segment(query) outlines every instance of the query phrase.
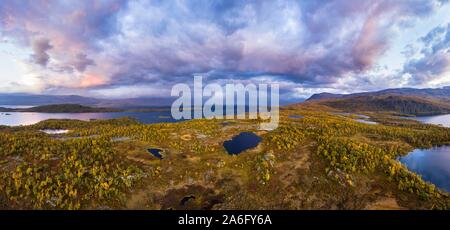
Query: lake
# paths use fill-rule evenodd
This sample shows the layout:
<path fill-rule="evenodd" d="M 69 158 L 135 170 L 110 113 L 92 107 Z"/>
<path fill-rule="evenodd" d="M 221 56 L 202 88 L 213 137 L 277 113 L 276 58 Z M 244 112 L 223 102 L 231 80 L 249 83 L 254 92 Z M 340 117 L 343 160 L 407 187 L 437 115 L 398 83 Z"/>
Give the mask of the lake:
<path fill-rule="evenodd" d="M 429 116 L 417 117 L 413 117 L 409 118 L 412 119 L 423 122 L 424 123 L 430 124 L 441 125 L 445 127 L 450 127 L 450 114 L 446 114 L 444 115 Z"/>
<path fill-rule="evenodd" d="M 103 113 L 105 112 L 97 113 L 48 113 L 26 112 L 0 112 L 0 125 L 12 126 L 29 125 L 35 124 L 41 121 L 52 119 L 68 119 L 81 120 L 88 121 L 92 119 L 111 119 L 125 117 L 131 117 L 144 124 L 148 124 L 168 122 L 172 122 L 183 121 L 181 120 L 176 120 L 172 118 L 171 111 L 167 110 L 168 111 L 160 111 L 138 112 L 111 112 Z M 9 108 L 29 108 L 33 106 L 25 105 L 0 105 L 0 107 Z M 235 115 L 238 114 L 237 108 L 239 107 L 235 106 Z M 243 110 L 247 111 L 250 109 L 244 106 Z"/>
<path fill-rule="evenodd" d="M 26 105 L 0 105 L 0 107 L 4 108 L 17 109 L 24 109 L 33 107 L 34 106 Z"/>
<path fill-rule="evenodd" d="M 150 154 L 151 152 L 151 154 L 159 159 L 163 159 L 163 157 L 161 153 L 163 151 L 160 149 L 154 148 L 151 148 L 147 149 Z"/>
<path fill-rule="evenodd" d="M 233 155 L 239 154 L 244 151 L 255 147 L 262 141 L 262 138 L 255 134 L 256 133 L 248 132 L 243 132 L 236 136 L 235 136 L 230 140 L 224 142 L 223 145 L 228 153 L 228 154 Z"/>
<path fill-rule="evenodd" d="M 166 122 L 173 122 L 177 121 L 173 119 L 170 111 L 153 111 L 151 112 L 123 112 L 101 113 L 46 113 L 24 112 L 16 112 L 0 113 L 0 125 L 12 126 L 27 125 L 31 125 L 47 119 L 72 119 L 88 121 L 92 119 L 110 119 L 124 117 L 130 117 L 134 118 L 140 122 L 144 124 L 148 124 Z"/>
<path fill-rule="evenodd" d="M 434 184 L 438 187 L 450 193 L 450 146 L 444 146 L 442 147 L 437 147 L 429 149 L 417 149 L 407 155 L 403 157 L 399 158 L 399 161 L 405 165 L 408 169 L 416 173 L 421 176 L 423 180 L 430 182 Z"/>
<path fill-rule="evenodd" d="M 290 115 L 289 118 L 297 119 L 301 119 L 305 117 L 301 115 Z"/>

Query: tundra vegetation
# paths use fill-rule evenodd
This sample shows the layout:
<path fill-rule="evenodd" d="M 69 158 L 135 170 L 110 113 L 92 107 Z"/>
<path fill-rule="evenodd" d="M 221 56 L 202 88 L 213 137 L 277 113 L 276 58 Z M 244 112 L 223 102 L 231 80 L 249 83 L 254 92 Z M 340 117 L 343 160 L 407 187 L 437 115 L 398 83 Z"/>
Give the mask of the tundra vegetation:
<path fill-rule="evenodd" d="M 283 107 L 280 112 L 280 123 L 277 129 L 270 131 L 259 130 L 260 120 L 230 120 L 224 125 L 224 120 L 202 119 L 181 122 L 143 125 L 130 118 L 88 121 L 63 120 L 47 120 L 34 125 L 17 127 L 0 127 L 0 209 L 450 209 L 449 194 L 424 181 L 397 161 L 398 157 L 406 154 L 414 149 L 450 144 L 450 129 L 400 118 L 387 113 L 375 112 L 363 113 L 378 124 L 364 124 L 354 120 L 355 115 L 336 113 L 340 111 L 321 105 L 305 104 Z M 259 145 L 238 155 L 228 155 L 221 144 L 242 132 L 253 132 L 264 139 Z M 45 129 L 69 129 L 67 134 L 49 135 L 39 131 Z M 163 159 L 159 159 L 148 152 L 149 148 L 162 149 Z M 303 118 L 290 118 L 294 114 Z"/>

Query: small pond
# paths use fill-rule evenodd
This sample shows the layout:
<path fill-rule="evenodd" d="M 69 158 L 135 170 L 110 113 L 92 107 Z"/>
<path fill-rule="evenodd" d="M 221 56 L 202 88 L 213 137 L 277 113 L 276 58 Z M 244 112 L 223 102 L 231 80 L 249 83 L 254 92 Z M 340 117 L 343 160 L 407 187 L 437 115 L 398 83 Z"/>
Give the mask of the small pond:
<path fill-rule="evenodd" d="M 191 200 L 194 200 L 196 197 L 192 195 L 188 196 L 182 197 L 184 198 L 180 201 L 180 205 L 182 206 L 186 205 L 187 202 Z"/>
<path fill-rule="evenodd" d="M 45 130 L 40 130 L 40 131 L 50 135 L 52 135 L 65 134 L 69 132 L 69 130 L 61 129 L 43 129 Z"/>
<path fill-rule="evenodd" d="M 304 118 L 304 116 L 300 115 L 290 115 L 289 118 L 298 119 Z"/>
<path fill-rule="evenodd" d="M 355 121 L 366 124 L 378 124 L 378 122 L 370 121 L 371 120 L 358 119 L 354 119 Z"/>
<path fill-rule="evenodd" d="M 438 187 L 450 193 L 450 146 L 443 146 L 441 147 L 436 147 L 429 149 L 417 149 L 405 156 L 399 158 L 399 161 L 405 165 L 408 169 L 416 173 L 421 176 L 423 180 L 430 182 L 434 184 Z"/>
<path fill-rule="evenodd" d="M 115 142 L 118 142 L 131 140 L 131 138 L 129 137 L 113 137 L 111 140 Z"/>
<path fill-rule="evenodd" d="M 161 153 L 163 151 L 160 149 L 154 148 L 150 148 L 146 150 L 154 156 L 160 159 L 163 159 L 163 157 Z"/>
<path fill-rule="evenodd" d="M 223 145 L 228 153 L 228 154 L 232 155 L 236 155 L 239 154 L 244 151 L 253 148 L 255 148 L 262 140 L 263 139 L 254 133 L 250 132 L 243 132 L 236 136 L 235 136 L 230 140 L 224 142 Z"/>
<path fill-rule="evenodd" d="M 220 123 L 222 126 L 227 126 L 232 124 L 232 123 L 228 121 L 225 121 Z"/>
<path fill-rule="evenodd" d="M 369 124 L 380 124 L 377 122 L 369 120 L 372 119 L 369 116 L 361 114 L 351 113 L 333 113 L 333 114 L 345 116 L 351 116 L 353 119 L 354 120 L 360 123 Z M 359 118 L 354 118 L 354 116 L 356 116 Z"/>
<path fill-rule="evenodd" d="M 370 119 L 370 117 L 366 115 L 354 113 L 338 112 L 334 112 L 331 114 L 346 116 L 355 116 L 365 119 Z"/>

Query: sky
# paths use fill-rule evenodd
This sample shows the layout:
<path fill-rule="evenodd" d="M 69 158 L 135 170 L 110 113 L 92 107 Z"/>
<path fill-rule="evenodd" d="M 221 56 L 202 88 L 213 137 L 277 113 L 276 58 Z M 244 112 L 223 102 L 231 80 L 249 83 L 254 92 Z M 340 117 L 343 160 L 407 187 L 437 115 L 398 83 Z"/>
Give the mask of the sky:
<path fill-rule="evenodd" d="M 280 97 L 294 100 L 304 98 L 318 92 L 349 93 L 403 87 L 427 88 L 450 85 L 450 3 L 446 0 L 312 0 L 294 1 L 286 0 L 250 1 L 218 0 L 214 1 L 164 0 L 95 0 L 89 1 L 67 0 L 0 0 L 0 93 L 74 94 L 105 98 L 142 97 L 169 97 L 172 86 L 178 83 L 192 84 L 194 75 L 203 75 L 206 83 L 276 83 L 280 85 Z"/>

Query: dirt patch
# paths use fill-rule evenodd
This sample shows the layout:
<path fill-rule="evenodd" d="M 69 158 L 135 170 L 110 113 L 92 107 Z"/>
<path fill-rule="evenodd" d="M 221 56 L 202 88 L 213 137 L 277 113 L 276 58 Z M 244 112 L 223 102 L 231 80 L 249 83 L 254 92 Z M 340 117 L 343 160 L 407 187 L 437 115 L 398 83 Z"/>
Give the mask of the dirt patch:
<path fill-rule="evenodd" d="M 278 173 L 281 182 L 282 182 L 285 188 L 291 185 L 297 183 L 298 176 L 299 172 L 305 173 L 309 170 L 310 164 L 309 159 L 310 161 L 310 157 L 311 151 L 305 146 L 298 148 L 292 155 L 290 155 L 288 160 L 278 164 L 276 164 L 276 169 Z"/>
<path fill-rule="evenodd" d="M 369 204 L 366 208 L 368 210 L 406 210 L 398 204 L 396 199 L 392 197 L 386 197 L 378 200 L 373 203 Z"/>
<path fill-rule="evenodd" d="M 192 140 L 192 136 L 189 134 L 183 134 L 185 135 L 181 135 L 180 138 L 181 139 L 185 141 L 189 141 Z"/>
<path fill-rule="evenodd" d="M 203 186 L 199 185 L 189 185 L 181 188 L 168 190 L 164 197 L 162 199 L 162 209 L 185 210 L 209 210 L 213 208 L 217 204 L 223 203 L 224 198 L 222 194 L 218 194 L 211 188 L 207 188 Z"/>

